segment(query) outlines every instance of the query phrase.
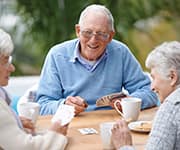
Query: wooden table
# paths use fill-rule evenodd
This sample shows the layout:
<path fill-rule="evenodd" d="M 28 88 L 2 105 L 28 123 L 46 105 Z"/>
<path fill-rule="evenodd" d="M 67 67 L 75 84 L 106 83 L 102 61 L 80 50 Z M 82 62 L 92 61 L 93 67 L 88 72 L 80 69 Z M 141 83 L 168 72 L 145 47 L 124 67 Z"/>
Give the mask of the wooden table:
<path fill-rule="evenodd" d="M 70 124 L 69 127 L 67 137 L 68 135 L 69 142 L 66 148 L 66 150 L 102 150 L 102 145 L 99 132 L 99 125 L 101 122 L 114 121 L 115 121 L 120 118 L 120 117 L 115 110 L 102 110 L 100 111 L 84 112 L 74 118 Z M 133 143 L 136 149 L 141 150 L 143 150 L 146 143 L 147 142 L 148 134 L 142 133 L 132 132 Z M 152 108 L 141 111 L 140 115 L 138 120 L 152 120 L 158 108 L 154 107 L 155 108 Z M 52 116 L 40 116 L 38 119 L 37 124 L 37 128 L 40 129 L 45 129 L 49 127 L 50 125 Z M 97 130 L 98 134 L 87 135 L 83 135 L 77 130 L 80 128 L 87 128 L 93 128 Z"/>

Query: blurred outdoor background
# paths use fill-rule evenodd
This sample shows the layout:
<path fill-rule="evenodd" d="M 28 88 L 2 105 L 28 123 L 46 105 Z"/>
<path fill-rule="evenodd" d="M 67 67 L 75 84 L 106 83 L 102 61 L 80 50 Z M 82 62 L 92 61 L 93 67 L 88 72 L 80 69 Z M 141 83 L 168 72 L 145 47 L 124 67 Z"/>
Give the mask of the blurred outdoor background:
<path fill-rule="evenodd" d="M 77 0 L 79 1 L 70 0 L 0 0 L 0 28 L 2 28 L 11 34 L 15 45 L 15 49 L 13 55 L 13 62 L 16 66 L 16 70 L 13 74 L 13 76 L 39 75 L 46 55 L 50 48 L 54 45 L 63 41 L 71 39 L 76 37 L 74 27 L 78 20 L 81 10 L 88 5 L 93 3 L 102 4 L 109 8 L 113 15 L 114 16 L 116 33 L 115 39 L 122 41 L 127 44 L 142 66 L 145 71 L 144 61 L 147 55 L 154 47 L 165 41 L 177 40 L 180 41 L 180 0 Z"/>

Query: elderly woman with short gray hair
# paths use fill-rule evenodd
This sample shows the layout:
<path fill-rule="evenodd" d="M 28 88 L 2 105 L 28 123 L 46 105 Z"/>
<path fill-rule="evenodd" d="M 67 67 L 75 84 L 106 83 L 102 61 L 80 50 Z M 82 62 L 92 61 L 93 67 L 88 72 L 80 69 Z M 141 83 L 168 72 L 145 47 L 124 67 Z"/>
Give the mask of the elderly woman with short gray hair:
<path fill-rule="evenodd" d="M 162 103 L 155 117 L 153 122 L 153 126 L 150 134 L 148 142 L 145 149 L 148 150 L 180 150 L 180 92 L 180 42 L 176 41 L 166 42 L 155 48 L 148 56 L 146 60 L 146 65 L 151 71 L 152 80 L 151 87 L 153 91 L 157 93 L 158 96 Z M 121 120 L 114 125 L 112 132 L 112 139 L 116 149 L 121 150 L 129 150 L 134 149 L 132 146 L 132 138 L 129 130 L 125 121 Z"/>
<path fill-rule="evenodd" d="M 8 97 L 7 93 L 2 87 L 2 86 L 6 86 L 8 84 L 8 80 L 10 75 L 15 69 L 14 65 L 12 63 L 12 59 L 11 54 L 13 50 L 13 44 L 10 35 L 1 29 L 0 30 L 0 135 L 0 150 L 4 149 L 7 150 L 59 150 L 63 150 L 67 144 L 67 140 L 66 136 L 68 125 L 61 126 L 58 122 L 53 123 L 47 132 L 43 135 L 39 135 L 33 136 L 30 134 L 28 134 L 24 131 L 19 118 L 13 112 L 9 106 L 8 106 L 10 102 L 10 98 Z"/>

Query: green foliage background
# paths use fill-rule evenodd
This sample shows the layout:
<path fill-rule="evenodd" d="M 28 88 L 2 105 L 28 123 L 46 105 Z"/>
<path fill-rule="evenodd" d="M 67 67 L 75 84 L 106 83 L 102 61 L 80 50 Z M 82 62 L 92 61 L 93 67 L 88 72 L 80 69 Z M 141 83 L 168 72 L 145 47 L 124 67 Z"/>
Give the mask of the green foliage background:
<path fill-rule="evenodd" d="M 33 74 L 39 74 L 45 57 L 51 46 L 57 43 L 74 38 L 75 38 L 75 34 L 74 27 L 78 20 L 80 13 L 87 5 L 95 3 L 98 4 L 102 4 L 109 8 L 113 15 L 114 16 L 116 33 L 115 39 L 125 42 L 128 45 L 145 70 L 144 63 L 145 59 L 149 51 L 155 46 L 167 40 L 180 40 L 180 20 L 180 0 L 85 0 L 87 1 L 81 0 L 76 1 L 70 0 L 45 0 L 41 1 L 35 0 L 17 0 L 16 13 L 21 16 L 21 20 L 25 27 L 25 31 L 22 36 L 23 38 L 20 42 L 15 42 L 15 62 L 17 70 L 14 75 Z M 13 32 L 17 32 L 18 24 Z M 13 38 L 16 41 L 16 37 Z"/>

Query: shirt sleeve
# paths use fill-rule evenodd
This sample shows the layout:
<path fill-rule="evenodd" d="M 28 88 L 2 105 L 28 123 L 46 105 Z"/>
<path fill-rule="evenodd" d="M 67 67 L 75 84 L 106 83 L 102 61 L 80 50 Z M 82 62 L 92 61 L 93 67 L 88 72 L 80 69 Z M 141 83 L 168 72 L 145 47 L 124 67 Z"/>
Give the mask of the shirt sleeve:
<path fill-rule="evenodd" d="M 60 104 L 61 104 L 65 101 L 65 97 L 64 99 L 62 93 L 61 81 L 59 77 L 58 70 L 56 66 L 54 55 L 51 54 L 53 53 L 49 53 L 45 61 L 41 74 L 39 84 L 37 91 L 36 101 L 41 105 L 40 112 L 41 115 L 51 114 L 55 114 L 56 111 Z"/>
<path fill-rule="evenodd" d="M 4 149 L 12 150 L 16 149 L 18 150 L 22 149 L 27 150 L 46 150 L 44 149 L 53 150 L 64 150 L 65 147 L 67 143 L 67 139 L 64 135 L 58 134 L 52 131 L 48 131 L 43 135 L 32 136 L 31 134 L 27 134 L 22 130 L 19 128 L 14 117 L 12 115 L 11 111 L 10 111 L 8 106 L 1 100 L 0 101 L 0 134 L 1 132 L 0 141 L 0 147 L 2 147 Z"/>
<path fill-rule="evenodd" d="M 140 98 L 142 99 L 142 103 L 141 108 L 143 109 L 157 105 L 158 99 L 156 94 L 151 90 L 150 86 L 151 82 L 149 77 L 142 69 L 139 63 L 136 59 L 132 54 L 128 48 L 125 48 L 128 50 L 124 51 L 123 63 L 124 61 L 123 72 L 123 85 L 126 91 L 127 90 L 129 92 L 130 96 Z"/>

